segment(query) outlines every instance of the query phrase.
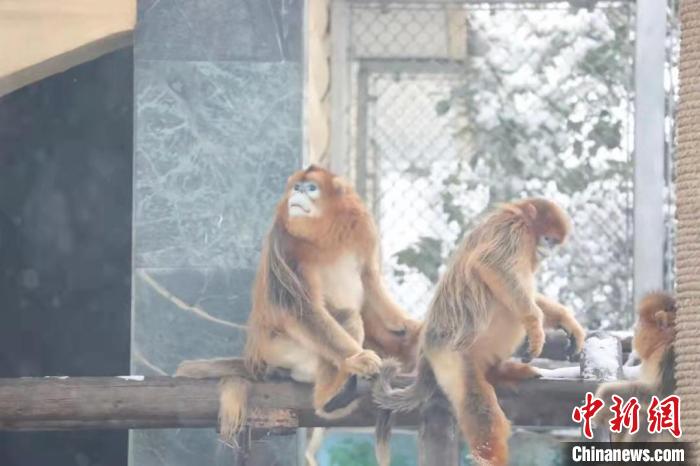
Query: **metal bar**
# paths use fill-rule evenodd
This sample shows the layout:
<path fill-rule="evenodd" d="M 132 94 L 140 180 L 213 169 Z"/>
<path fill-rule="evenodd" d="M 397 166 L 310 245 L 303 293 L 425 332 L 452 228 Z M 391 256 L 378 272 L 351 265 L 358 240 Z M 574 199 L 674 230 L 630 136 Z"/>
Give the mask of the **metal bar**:
<path fill-rule="evenodd" d="M 348 159 L 349 155 L 349 137 L 350 127 L 348 115 L 350 107 L 349 98 L 350 86 L 349 82 L 350 72 L 349 49 L 350 45 L 350 32 L 352 24 L 348 3 L 344 0 L 331 0 L 331 78 L 330 82 L 331 102 L 330 158 L 329 164 L 332 171 L 345 176 L 349 175 Z"/>
<path fill-rule="evenodd" d="M 636 27 L 635 76 L 635 126 L 634 149 L 634 294 L 636 307 L 644 293 L 663 288 L 664 241 L 665 235 L 663 208 L 665 139 L 664 135 L 665 99 L 664 79 L 666 22 L 666 3 L 655 0 L 638 0 L 637 4 Z"/>
<path fill-rule="evenodd" d="M 357 81 L 358 93 L 357 97 L 356 134 L 356 188 L 358 193 L 362 199 L 366 200 L 367 196 L 367 166 L 368 144 L 368 130 L 367 132 L 369 113 L 369 74 L 367 69 L 360 65 L 357 75 Z"/>
<path fill-rule="evenodd" d="M 397 58 L 388 57 L 384 58 L 360 58 L 357 60 L 362 68 L 369 73 L 410 73 L 441 74 L 450 73 L 459 74 L 465 72 L 465 64 L 463 61 L 446 58 L 407 58 L 399 57 Z"/>
<path fill-rule="evenodd" d="M 357 4 L 362 6 L 377 5 L 385 5 L 398 4 L 422 6 L 429 5 L 452 4 L 494 6 L 531 7 L 566 5 L 585 8 L 589 7 L 605 7 L 633 3 L 638 0 L 531 0 L 345 0 L 352 5 Z"/>

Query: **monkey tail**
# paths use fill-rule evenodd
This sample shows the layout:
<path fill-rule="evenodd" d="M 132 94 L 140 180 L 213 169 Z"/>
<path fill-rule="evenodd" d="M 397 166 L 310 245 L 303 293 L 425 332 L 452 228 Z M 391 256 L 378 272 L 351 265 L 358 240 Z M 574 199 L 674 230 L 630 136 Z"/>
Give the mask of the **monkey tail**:
<path fill-rule="evenodd" d="M 378 379 L 373 388 L 373 400 L 382 408 L 391 411 L 405 412 L 416 409 L 421 405 L 423 401 L 431 397 L 436 388 L 436 382 L 434 376 L 427 360 L 423 357 L 419 357 L 416 377 L 414 382 L 406 388 L 393 388 L 391 384 L 399 370 L 399 363 L 394 360 L 386 360 L 381 368 Z"/>
<path fill-rule="evenodd" d="M 375 428 L 375 457 L 379 466 L 390 466 L 391 456 L 390 446 L 391 432 L 393 421 L 393 413 L 391 410 L 379 409 L 377 414 L 377 418 Z"/>
<path fill-rule="evenodd" d="M 229 376 L 221 379 L 219 386 L 219 411 L 218 415 L 220 435 L 224 441 L 231 443 L 235 440 L 235 436 L 239 433 L 246 421 L 247 415 L 247 406 L 249 387 L 249 382 L 241 378 Z"/>
<path fill-rule="evenodd" d="M 232 443 L 246 421 L 250 373 L 244 367 L 240 358 L 216 358 L 218 359 L 184 361 L 178 366 L 175 376 L 180 377 L 203 379 L 208 378 L 220 378 L 219 387 L 219 411 L 218 415 L 220 434 L 224 441 Z"/>
<path fill-rule="evenodd" d="M 389 466 L 391 461 L 390 442 L 394 411 L 400 412 L 413 410 L 419 407 L 423 401 L 431 397 L 437 386 L 433 373 L 426 359 L 419 356 L 416 379 L 412 384 L 404 388 L 393 388 L 391 384 L 399 371 L 400 363 L 392 358 L 384 361 L 377 380 L 373 387 L 372 393 L 373 399 L 379 406 L 375 428 L 375 437 L 376 441 L 375 454 L 379 466 Z"/>

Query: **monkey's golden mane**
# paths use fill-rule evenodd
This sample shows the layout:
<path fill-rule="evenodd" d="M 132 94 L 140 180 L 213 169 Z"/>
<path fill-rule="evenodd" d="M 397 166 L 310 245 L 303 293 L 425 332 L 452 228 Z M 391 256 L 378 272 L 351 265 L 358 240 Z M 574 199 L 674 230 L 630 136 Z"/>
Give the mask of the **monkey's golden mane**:
<path fill-rule="evenodd" d="M 536 201 L 540 208 L 556 209 L 557 219 L 551 219 L 548 214 L 546 221 L 559 224 L 563 241 L 570 230 L 566 215 L 553 203 L 539 199 L 525 199 L 518 202 L 498 205 L 496 209 L 485 217 L 467 236 L 452 255 L 445 272 L 439 281 L 432 301 L 429 308 L 430 327 L 444 335 L 450 335 L 449 344 L 456 348 L 467 345 L 489 325 L 491 308 L 490 304 L 494 298 L 490 289 L 473 274 L 478 274 L 474 266 L 479 263 L 499 268 L 512 269 L 517 266 L 516 262 L 522 249 L 533 251 L 532 264 L 533 272 L 538 265 L 534 253 L 537 239 L 532 232 L 532 222 L 539 220 L 529 218 L 523 206 Z"/>

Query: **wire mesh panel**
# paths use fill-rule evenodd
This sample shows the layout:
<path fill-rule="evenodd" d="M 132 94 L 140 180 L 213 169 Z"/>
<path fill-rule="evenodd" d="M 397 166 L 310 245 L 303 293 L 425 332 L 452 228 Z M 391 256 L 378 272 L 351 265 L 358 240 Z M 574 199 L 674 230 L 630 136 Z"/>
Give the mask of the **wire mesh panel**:
<path fill-rule="evenodd" d="M 556 200 L 571 213 L 575 229 L 572 241 L 545 263 L 539 275 L 541 289 L 574 308 L 589 327 L 625 327 L 632 322 L 632 108 L 634 6 L 631 2 L 519 3 L 395 2 L 374 3 L 358 1 L 349 3 L 347 58 L 350 72 L 346 117 L 349 142 L 342 155 L 348 173 L 374 210 L 381 233 L 385 275 L 394 296 L 416 316 L 425 313 L 435 285 L 454 246 L 488 209 L 500 202 L 531 196 L 545 196 Z"/>
<path fill-rule="evenodd" d="M 407 308 L 420 312 L 425 309 L 431 296 L 433 284 L 437 281 L 439 268 L 448 250 L 443 251 L 443 241 L 452 246 L 459 236 L 459 223 L 445 216 L 445 203 L 450 195 L 446 181 L 458 168 L 459 161 L 467 148 L 463 138 L 454 138 L 453 134 L 460 129 L 463 118 L 456 112 L 445 112 L 441 118 L 425 118 L 435 113 L 436 102 L 447 101 L 454 89 L 462 84 L 462 77 L 455 73 L 445 72 L 433 74 L 383 72 L 369 74 L 368 93 L 376 97 L 368 110 L 370 122 L 367 137 L 371 145 L 367 149 L 367 158 L 371 161 L 364 171 L 370 182 L 368 196 L 371 201 L 380 226 L 385 266 L 390 273 L 389 280 L 395 294 Z"/>
<path fill-rule="evenodd" d="M 664 155 L 665 169 L 665 190 L 664 197 L 666 237 L 664 265 L 664 288 L 672 291 L 675 287 L 675 256 L 673 246 L 675 242 L 677 225 L 675 218 L 675 157 L 677 146 L 676 136 L 677 132 L 676 112 L 678 103 L 679 80 L 680 32 L 679 0 L 668 0 L 667 7 L 667 30 L 665 80 L 666 100 L 665 119 L 666 123 L 665 132 L 665 151 Z"/>

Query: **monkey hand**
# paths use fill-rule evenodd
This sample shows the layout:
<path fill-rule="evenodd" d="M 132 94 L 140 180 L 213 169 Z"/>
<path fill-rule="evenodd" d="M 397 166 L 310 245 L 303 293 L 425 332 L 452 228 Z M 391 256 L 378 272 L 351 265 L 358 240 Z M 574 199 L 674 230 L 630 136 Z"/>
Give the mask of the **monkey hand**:
<path fill-rule="evenodd" d="M 568 344 L 566 350 L 566 354 L 570 362 L 571 361 L 577 361 L 583 348 L 586 334 L 584 329 L 575 320 L 571 325 L 562 325 L 561 329 L 565 331 L 568 336 Z"/>
<path fill-rule="evenodd" d="M 574 361 L 578 360 L 578 356 L 583 349 L 586 333 L 580 323 L 575 319 L 574 314 L 569 308 L 558 303 L 555 308 L 557 317 L 553 326 L 563 330 L 569 338 L 565 350 L 566 355 L 570 361 Z"/>
<path fill-rule="evenodd" d="M 344 368 L 350 373 L 359 375 L 365 377 L 370 377 L 379 373 L 382 364 L 382 360 L 373 350 L 363 349 L 362 351 L 344 360 Z"/>
<path fill-rule="evenodd" d="M 533 317 L 532 319 L 527 319 L 525 323 L 527 335 L 528 352 L 526 357 L 522 358 L 524 362 L 528 362 L 537 357 L 541 354 L 545 340 L 545 333 L 540 320 Z"/>

